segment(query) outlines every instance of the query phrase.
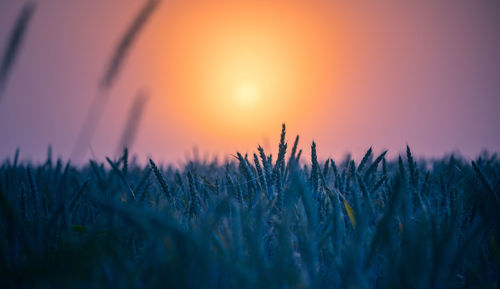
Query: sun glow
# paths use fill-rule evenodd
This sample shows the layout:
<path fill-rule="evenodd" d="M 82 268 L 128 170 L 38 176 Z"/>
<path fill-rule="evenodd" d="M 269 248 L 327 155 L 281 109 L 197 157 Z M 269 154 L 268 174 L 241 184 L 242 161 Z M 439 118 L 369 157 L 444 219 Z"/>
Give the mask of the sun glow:
<path fill-rule="evenodd" d="M 335 77 L 328 71 L 332 66 L 332 55 L 329 51 L 333 49 L 329 27 L 322 22 L 318 11 L 312 12 L 302 7 L 299 1 L 295 2 L 281 1 L 261 3 L 253 1 L 244 2 L 236 1 L 201 1 L 195 6 L 179 6 L 170 25 L 166 64 L 170 69 L 168 87 L 174 98 L 170 106 L 174 106 L 175 113 L 189 125 L 193 131 L 206 132 L 218 139 L 222 138 L 255 139 L 271 133 L 283 122 L 292 123 L 299 122 L 307 116 L 325 92 L 330 79 Z"/>

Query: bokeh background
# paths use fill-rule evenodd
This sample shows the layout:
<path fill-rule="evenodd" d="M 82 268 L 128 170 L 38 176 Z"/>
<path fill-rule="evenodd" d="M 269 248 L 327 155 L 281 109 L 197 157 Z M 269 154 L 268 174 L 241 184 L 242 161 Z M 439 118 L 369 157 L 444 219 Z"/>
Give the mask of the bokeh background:
<path fill-rule="evenodd" d="M 226 157 L 238 150 L 254 151 L 258 143 L 269 149 L 276 147 L 282 122 L 286 122 L 289 138 L 299 132 L 304 148 L 314 139 L 318 144 L 320 157 L 340 157 L 349 152 L 359 157 L 371 145 L 377 152 L 387 148 L 394 157 L 409 144 L 416 155 L 433 157 L 457 151 L 469 158 L 483 150 L 500 151 L 500 2 L 483 0 L 469 1 L 334 1 L 173 1 L 163 1 L 134 42 L 109 96 L 109 102 L 90 145 L 96 158 L 114 155 L 132 104 L 139 91 L 148 91 L 149 97 L 131 150 L 143 161 L 148 155 L 164 161 L 178 162 L 193 154 L 194 146 L 201 155 Z M 116 45 L 144 2 L 133 0 L 87 0 L 83 1 L 45 0 L 38 2 L 24 42 L 0 104 L 0 158 L 12 156 L 18 146 L 24 159 L 43 160 L 48 146 L 52 144 L 55 156 L 69 157 L 92 99 L 97 95 L 98 85 Z M 4 45 L 21 8 L 25 2 L 17 0 L 1 0 L 0 5 L 0 46 Z M 236 96 L 242 89 L 251 96 L 247 99 Z"/>

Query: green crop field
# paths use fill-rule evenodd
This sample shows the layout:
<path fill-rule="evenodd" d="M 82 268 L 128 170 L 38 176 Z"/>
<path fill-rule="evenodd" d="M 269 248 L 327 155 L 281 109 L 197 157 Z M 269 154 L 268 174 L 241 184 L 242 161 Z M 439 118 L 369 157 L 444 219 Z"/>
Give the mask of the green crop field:
<path fill-rule="evenodd" d="M 407 154 L 393 161 L 386 160 L 385 154 L 373 155 L 371 148 L 359 163 L 350 159 L 317 161 L 315 144 L 303 151 L 298 149 L 298 139 L 289 147 L 283 126 L 278 156 L 270 156 L 260 146 L 255 154 L 235 154 L 234 159 L 224 163 L 194 160 L 181 169 L 160 165 L 151 160 L 148 165 L 140 165 L 129 158 L 126 149 L 122 157 L 102 163 L 90 160 L 87 166 L 79 167 L 48 157 L 45 163 L 32 164 L 19 161 L 19 151 L 13 158 L 3 161 L 0 171 L 0 287 L 5 288 L 498 288 L 500 259 L 500 162 L 495 155 L 484 154 L 472 162 L 455 155 L 437 160 L 416 160 L 408 147 Z"/>

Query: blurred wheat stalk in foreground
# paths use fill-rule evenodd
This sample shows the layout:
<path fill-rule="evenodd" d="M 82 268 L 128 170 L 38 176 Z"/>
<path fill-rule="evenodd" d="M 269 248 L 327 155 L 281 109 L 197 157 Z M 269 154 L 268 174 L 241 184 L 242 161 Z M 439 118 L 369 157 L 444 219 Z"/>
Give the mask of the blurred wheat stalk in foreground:
<path fill-rule="evenodd" d="M 31 19 L 35 11 L 35 7 L 36 7 L 34 3 L 29 2 L 24 5 L 18 17 L 16 22 L 11 31 L 7 43 L 6 43 L 2 59 L 0 66 L 0 101 L 1 101 L 3 93 L 6 88 L 7 82 L 8 77 L 11 72 L 18 55 L 19 54 Z"/>
<path fill-rule="evenodd" d="M 131 149 L 135 139 L 138 129 L 139 124 L 143 115 L 145 107 L 149 98 L 149 96 L 146 91 L 142 90 L 135 98 L 133 102 L 130 110 L 128 116 L 117 150 L 117 154 L 122 152 L 124 148 Z"/>
<path fill-rule="evenodd" d="M 79 160 L 84 156 L 90 143 L 107 104 L 109 96 L 109 92 L 119 73 L 122 68 L 126 57 L 141 31 L 159 4 L 161 0 L 147 0 L 125 33 L 122 37 L 115 50 L 107 67 L 99 85 L 98 94 L 94 97 L 83 124 L 80 130 L 71 155 L 72 159 Z"/>

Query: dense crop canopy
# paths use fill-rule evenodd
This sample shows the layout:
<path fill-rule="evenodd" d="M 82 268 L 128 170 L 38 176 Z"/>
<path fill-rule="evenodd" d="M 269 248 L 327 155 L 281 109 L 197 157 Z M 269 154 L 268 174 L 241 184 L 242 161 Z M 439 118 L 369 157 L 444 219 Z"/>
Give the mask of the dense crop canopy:
<path fill-rule="evenodd" d="M 318 160 L 314 142 L 311 148 L 311 161 L 300 160 L 302 153 L 295 142 L 288 157 L 284 126 L 278 154 L 274 159 L 261 148 L 253 155 L 237 153 L 233 162 L 223 163 L 194 160 L 181 169 L 158 165 L 152 159 L 145 167 L 128 160 L 128 152 L 120 158 L 102 163 L 91 160 L 83 169 L 48 158 L 44 164 L 19 163 L 18 157 L 4 161 L 0 168 L 0 287 L 33 288 L 298 288 L 495 288 L 499 283 L 500 239 L 499 160 L 486 153 L 471 163 L 455 155 L 438 160 L 415 160 L 408 147 L 406 155 L 394 161 L 385 160 L 386 152 L 374 156 L 371 148 L 359 164 L 348 157 L 344 161 Z"/>

